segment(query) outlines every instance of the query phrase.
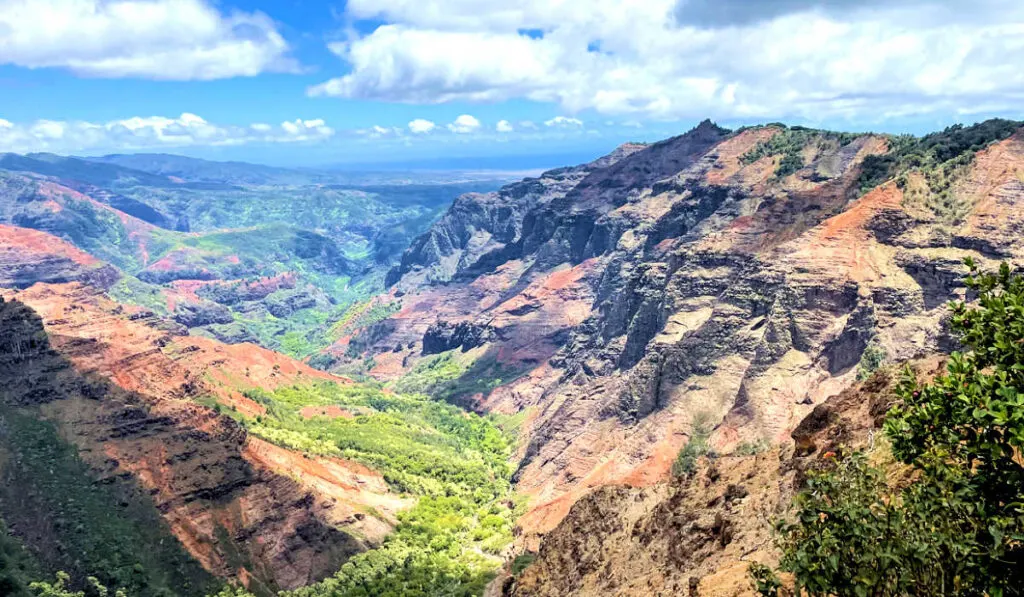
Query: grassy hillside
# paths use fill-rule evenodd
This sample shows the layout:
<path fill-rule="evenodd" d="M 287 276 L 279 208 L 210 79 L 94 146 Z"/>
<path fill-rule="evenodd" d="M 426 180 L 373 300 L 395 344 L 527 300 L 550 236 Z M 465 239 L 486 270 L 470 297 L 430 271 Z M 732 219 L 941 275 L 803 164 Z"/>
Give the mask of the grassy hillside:
<path fill-rule="evenodd" d="M 45 231 L 68 241 L 121 270 L 123 277 L 110 291 L 116 299 L 167 315 L 195 333 L 230 342 L 251 341 L 301 358 L 317 353 L 334 339 L 329 331 L 350 308 L 381 290 L 383 276 L 412 238 L 424 231 L 459 193 L 492 189 L 498 182 L 378 185 L 359 188 L 338 186 L 346 177 L 244 164 L 221 164 L 171 156 L 155 156 L 98 162 L 43 154 L 24 156 L 0 155 L 0 222 Z M 258 286 L 284 276 L 286 282 L 266 293 L 231 293 L 232 288 Z"/>
<path fill-rule="evenodd" d="M 332 578 L 293 593 L 297 597 L 376 595 L 426 596 L 445 595 L 479 595 L 502 561 L 498 556 L 512 540 L 511 528 L 518 513 L 510 484 L 512 438 L 502 430 L 498 419 L 470 414 L 454 406 L 415 394 L 398 395 L 367 385 L 324 384 L 287 388 L 273 392 L 251 391 L 248 396 L 267 407 L 267 414 L 253 419 L 241 419 L 252 433 L 277 444 L 311 453 L 337 456 L 362 462 L 381 472 L 392 488 L 417 500 L 415 507 L 399 515 L 400 524 L 381 548 L 354 557 Z M 329 407 L 336 416 L 309 416 L 312 407 Z"/>

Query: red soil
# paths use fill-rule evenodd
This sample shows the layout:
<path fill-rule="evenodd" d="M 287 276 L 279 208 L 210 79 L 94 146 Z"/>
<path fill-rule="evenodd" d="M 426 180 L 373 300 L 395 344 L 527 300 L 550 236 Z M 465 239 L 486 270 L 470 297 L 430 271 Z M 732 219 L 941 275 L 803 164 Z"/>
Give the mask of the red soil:
<path fill-rule="evenodd" d="M 51 255 L 65 258 L 79 265 L 89 266 L 101 264 L 99 260 L 65 241 L 45 232 L 29 229 L 5 225 L 0 225 L 0 249 L 9 250 L 38 255 Z"/>
<path fill-rule="evenodd" d="M 349 411 L 335 405 L 321 407 L 313 406 L 308 406 L 303 408 L 299 411 L 301 416 L 307 419 L 317 417 L 339 418 L 352 419 L 356 416 Z"/>

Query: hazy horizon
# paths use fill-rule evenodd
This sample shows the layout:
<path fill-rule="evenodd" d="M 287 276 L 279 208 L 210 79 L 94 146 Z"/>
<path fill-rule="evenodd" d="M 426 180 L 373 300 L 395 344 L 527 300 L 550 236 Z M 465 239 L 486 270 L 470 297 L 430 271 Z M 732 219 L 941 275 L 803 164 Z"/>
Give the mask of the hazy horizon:
<path fill-rule="evenodd" d="M 1024 59 L 1020 38 L 1024 4 L 1010 0 L 901 0 L 894 1 L 792 0 L 781 2 L 684 0 L 524 2 L 514 8 L 489 0 L 349 0 L 338 3 L 321 0 L 119 0 L 0 0 L 0 29 L 15 32 L 0 49 L 0 151 L 90 155 L 137 152 L 167 152 L 199 158 L 287 166 L 414 163 L 444 159 L 540 156 L 599 156 L 625 141 L 654 141 L 682 133 L 707 117 L 728 128 L 775 121 L 848 132 L 923 133 L 994 117 L 1024 119 L 1024 74 L 1014 66 Z"/>

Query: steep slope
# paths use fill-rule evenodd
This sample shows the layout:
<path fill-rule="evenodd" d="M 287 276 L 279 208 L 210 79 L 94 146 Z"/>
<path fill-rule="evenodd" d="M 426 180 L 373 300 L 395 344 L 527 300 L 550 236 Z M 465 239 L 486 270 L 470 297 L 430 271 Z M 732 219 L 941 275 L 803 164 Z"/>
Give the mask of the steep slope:
<path fill-rule="evenodd" d="M 502 592 L 510 597 L 574 595 L 641 596 L 699 595 L 703 597 L 721 597 L 754 594 L 747 569 L 750 562 L 773 563 L 777 557 L 772 544 L 772 523 L 784 513 L 808 472 L 824 464 L 828 453 L 844 449 L 876 449 L 876 458 L 884 458 L 885 448 L 875 444 L 885 412 L 894 400 L 895 371 L 890 368 L 824 401 L 797 425 L 788 444 L 700 460 L 692 474 L 650 487 L 611 486 L 597 489 L 574 505 L 565 519 L 545 538 L 534 561 L 515 577 L 507 576 L 502 580 Z M 942 362 L 937 358 L 914 363 L 919 376 L 929 377 L 941 371 Z"/>
<path fill-rule="evenodd" d="M 302 586 L 331 574 L 350 556 L 378 544 L 394 523 L 394 513 L 408 505 L 392 494 L 379 474 L 362 465 L 336 458 L 307 457 L 249 436 L 235 421 L 204 403 L 243 412 L 263 409 L 242 393 L 247 388 L 274 388 L 321 379 L 336 383 L 348 383 L 256 346 L 225 346 L 208 339 L 173 336 L 152 313 L 122 307 L 86 285 L 36 285 L 25 291 L 4 294 L 3 381 L 3 409 L 9 418 L 31 424 L 44 419 L 76 450 L 96 484 L 123 483 L 136 511 L 158 513 L 174 538 L 209 572 L 223 578 L 238 578 L 259 593 Z M 85 574 L 104 569 L 105 563 L 94 560 L 74 562 L 74 554 L 62 551 L 78 530 L 52 525 L 53 505 L 42 501 L 34 509 L 11 493 L 0 502 L 5 520 L 53 569 L 67 568 Z M 15 436 L 10 450 L 25 449 Z"/>
<path fill-rule="evenodd" d="M 465 197 L 404 257 L 388 299 L 400 305 L 399 311 L 342 339 L 332 350 L 384 380 L 412 377 L 482 410 L 526 416 L 517 487 L 531 497 L 531 511 L 519 521 L 527 535 L 551 531 L 575 502 L 594 488 L 614 483 L 645 487 L 666 479 L 696 420 L 711 420 L 713 448 L 727 454 L 742 442 L 785 442 L 791 430 L 818 404 L 852 384 L 863 362 L 914 358 L 943 348 L 944 302 L 956 295 L 962 257 L 1020 260 L 1024 177 L 1024 136 L 1017 123 L 995 121 L 971 128 L 954 128 L 918 141 L 770 126 L 728 132 L 707 122 L 687 134 L 642 149 L 566 183 L 541 200 L 527 198 L 519 210 L 504 206 L 503 230 L 478 219 L 499 200 L 515 204 L 514 186 L 493 196 Z"/>
<path fill-rule="evenodd" d="M 0 155 L 0 223 L 46 232 L 119 269 L 123 274 L 109 290 L 122 302 L 138 304 L 173 317 L 197 333 L 228 342 L 251 341 L 304 358 L 330 342 L 324 337 L 330 319 L 339 317 L 352 304 L 379 290 L 384 274 L 411 239 L 424 230 L 453 196 L 466 191 L 493 189 L 491 181 L 427 185 L 409 184 L 350 187 L 337 185 L 344 177 L 322 176 L 307 171 L 270 169 L 244 164 L 224 164 L 164 156 L 137 156 L 125 161 L 156 169 L 153 173 L 104 162 L 42 154 L 25 155 Z M 243 294 L 222 302 L 223 286 L 245 286 L 269 277 L 289 280 L 288 284 L 262 296 Z M 164 166 L 203 173 L 187 180 L 163 173 Z M 34 282 L 32 269 L 19 273 L 18 285 Z M 47 271 L 40 270 L 38 281 L 46 279 Z M 247 171 L 257 180 L 245 179 Z"/>
<path fill-rule="evenodd" d="M 537 179 L 530 179 L 508 185 L 495 192 L 480 194 L 469 194 L 458 197 L 448 211 L 404 252 L 400 264 L 388 273 L 386 285 L 390 286 L 400 281 L 404 287 L 411 287 L 425 283 L 444 283 L 471 270 L 480 258 L 488 253 L 501 249 L 521 235 L 524 216 L 527 212 L 565 194 L 593 171 L 605 167 L 643 148 L 640 144 L 626 144 L 608 156 L 581 166 L 563 168 L 542 173 Z"/>
<path fill-rule="evenodd" d="M 64 241 L 45 233 L 29 229 L 0 225 L 0 287 L 10 287 L 19 288 L 29 286 L 37 282 L 58 283 L 62 282 L 79 281 L 101 288 L 109 288 L 120 276 L 116 269 L 104 264 L 99 260 Z"/>

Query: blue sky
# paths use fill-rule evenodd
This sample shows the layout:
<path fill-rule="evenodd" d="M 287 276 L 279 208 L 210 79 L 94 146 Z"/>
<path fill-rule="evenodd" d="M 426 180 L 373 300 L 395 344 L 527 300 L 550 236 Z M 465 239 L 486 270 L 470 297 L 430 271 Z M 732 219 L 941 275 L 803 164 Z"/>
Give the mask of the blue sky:
<path fill-rule="evenodd" d="M 838 129 L 918 133 L 996 115 L 1021 119 L 1024 109 L 1024 3 L 1011 0 L 585 0 L 383 0 L 0 0 L 0 151 L 87 154 L 152 151 L 293 165 L 427 161 L 478 156 L 595 156 L 626 140 L 656 140 L 685 130 L 707 116 L 728 127 L 779 120 Z"/>

